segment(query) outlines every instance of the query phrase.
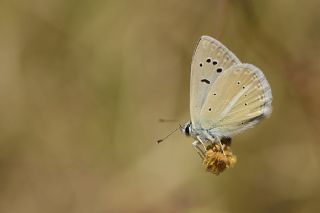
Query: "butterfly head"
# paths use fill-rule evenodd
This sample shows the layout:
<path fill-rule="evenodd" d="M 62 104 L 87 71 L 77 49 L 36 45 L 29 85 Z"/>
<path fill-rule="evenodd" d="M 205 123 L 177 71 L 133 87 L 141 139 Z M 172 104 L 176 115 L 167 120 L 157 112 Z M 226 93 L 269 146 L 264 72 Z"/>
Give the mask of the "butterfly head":
<path fill-rule="evenodd" d="M 182 125 L 180 125 L 180 129 L 186 136 L 190 136 L 191 132 L 191 122 L 187 122 L 186 124 Z"/>

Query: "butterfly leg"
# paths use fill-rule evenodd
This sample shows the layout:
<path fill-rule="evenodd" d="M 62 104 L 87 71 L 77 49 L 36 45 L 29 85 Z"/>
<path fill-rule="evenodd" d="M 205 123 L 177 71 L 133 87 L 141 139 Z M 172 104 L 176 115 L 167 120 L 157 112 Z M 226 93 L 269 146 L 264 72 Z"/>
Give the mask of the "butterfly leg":
<path fill-rule="evenodd" d="M 223 146 L 219 137 L 215 136 L 213 137 L 209 134 L 207 132 L 206 136 L 213 144 L 216 143 L 218 143 L 220 146 L 221 151 L 224 155 L 225 156 L 226 156 L 224 150 L 223 151 Z"/>
<path fill-rule="evenodd" d="M 198 142 L 200 142 L 205 150 L 206 150 L 206 146 L 207 147 L 200 137 L 198 135 L 197 138 Z"/>
<path fill-rule="evenodd" d="M 201 158 L 202 159 L 204 159 L 205 155 L 204 151 L 200 148 L 201 142 L 197 141 L 194 141 L 192 144 L 195 149 Z"/>
<path fill-rule="evenodd" d="M 219 143 L 221 150 L 224 155 L 225 156 L 226 156 L 224 150 L 223 151 L 223 146 L 219 137 L 214 137 L 215 141 L 217 141 Z"/>

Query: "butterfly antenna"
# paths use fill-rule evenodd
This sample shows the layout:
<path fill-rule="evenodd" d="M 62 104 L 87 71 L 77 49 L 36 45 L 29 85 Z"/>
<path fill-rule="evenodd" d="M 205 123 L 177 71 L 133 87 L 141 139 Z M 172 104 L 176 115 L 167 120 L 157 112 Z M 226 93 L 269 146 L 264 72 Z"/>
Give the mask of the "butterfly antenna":
<path fill-rule="evenodd" d="M 180 126 L 173 131 L 163 138 L 158 140 L 157 141 L 158 144 L 162 142 L 174 133 L 178 130 L 182 128 L 181 124 Z"/>
<path fill-rule="evenodd" d="M 160 118 L 158 121 L 162 123 L 169 122 L 178 122 L 178 120 L 174 119 L 166 119 Z"/>

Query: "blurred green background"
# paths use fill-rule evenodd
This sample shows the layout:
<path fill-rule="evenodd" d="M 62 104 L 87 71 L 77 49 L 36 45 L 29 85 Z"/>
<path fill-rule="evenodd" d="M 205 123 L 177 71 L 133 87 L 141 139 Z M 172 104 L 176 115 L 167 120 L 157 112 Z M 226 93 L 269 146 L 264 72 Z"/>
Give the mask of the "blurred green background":
<path fill-rule="evenodd" d="M 84 0 L 80 1 L 44 0 L 19 1 L 15 0 L 0 0 L 0 205 L 0 212 L 217 212 L 227 213 L 246 212 L 320 212 L 320 157 L 319 153 L 320 119 L 320 12 L 320 1 L 276 0 L 263 1 L 245 0 L 208 0 L 204 1 L 186 0 L 154 0 L 118 1 Z M 243 62 L 253 63 L 263 70 L 273 90 L 273 114 L 253 129 L 233 138 L 232 148 L 238 159 L 236 166 L 217 176 L 205 172 L 200 159 L 192 148 L 191 139 L 177 133 L 159 146 L 154 142 L 176 127 L 177 123 L 158 123 L 159 118 L 179 119 L 182 123 L 189 119 L 189 81 L 191 57 L 200 35 L 209 35 L 218 39 L 234 52 Z"/>

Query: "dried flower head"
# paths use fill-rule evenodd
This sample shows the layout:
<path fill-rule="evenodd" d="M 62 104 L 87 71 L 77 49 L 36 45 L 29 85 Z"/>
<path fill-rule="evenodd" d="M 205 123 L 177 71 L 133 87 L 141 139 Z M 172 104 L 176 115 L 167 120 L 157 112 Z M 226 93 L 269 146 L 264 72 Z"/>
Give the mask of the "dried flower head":
<path fill-rule="evenodd" d="M 224 171 L 227 168 L 233 167 L 236 162 L 236 157 L 231 151 L 230 146 L 217 144 L 215 144 L 211 147 L 208 147 L 203 160 L 203 164 L 206 168 L 207 171 L 217 175 Z"/>

